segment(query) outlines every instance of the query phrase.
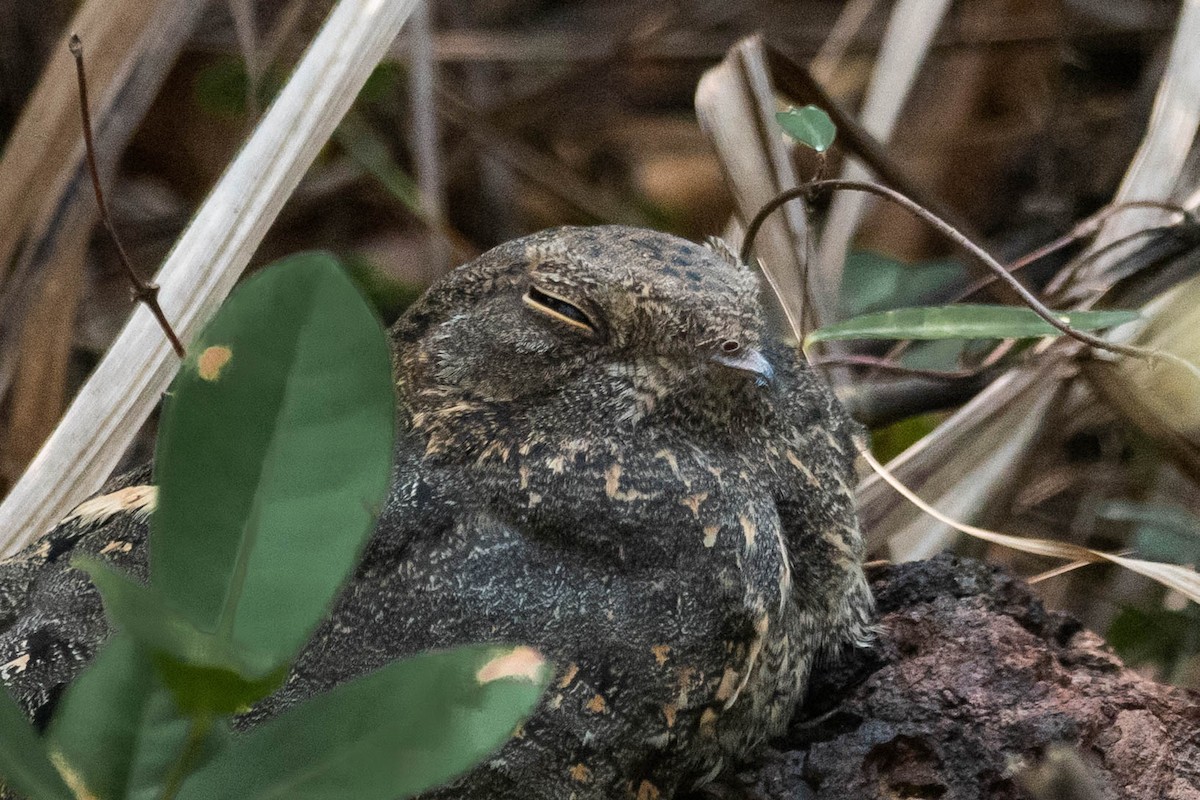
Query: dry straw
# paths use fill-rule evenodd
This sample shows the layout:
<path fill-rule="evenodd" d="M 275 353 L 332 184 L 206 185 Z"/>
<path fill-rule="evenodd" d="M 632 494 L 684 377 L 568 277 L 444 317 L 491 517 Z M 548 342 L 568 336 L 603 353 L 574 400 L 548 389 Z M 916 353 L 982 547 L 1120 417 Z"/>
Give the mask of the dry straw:
<path fill-rule="evenodd" d="M 180 238 L 155 279 L 161 287 L 160 303 L 185 343 L 211 318 L 231 289 L 284 204 L 412 12 L 416 0 L 341 0 L 334 8 L 289 81 Z M 104 481 L 176 372 L 178 362 L 150 313 L 140 306 L 71 406 L 63 420 L 0 507 L 1 554 L 10 555 L 45 532 Z"/>

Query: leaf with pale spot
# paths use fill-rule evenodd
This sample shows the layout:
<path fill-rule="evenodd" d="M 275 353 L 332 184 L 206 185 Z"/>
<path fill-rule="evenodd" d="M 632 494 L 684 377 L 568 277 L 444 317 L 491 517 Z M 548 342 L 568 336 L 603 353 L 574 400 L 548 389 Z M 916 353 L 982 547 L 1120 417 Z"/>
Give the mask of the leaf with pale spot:
<path fill-rule="evenodd" d="M 508 648 L 486 645 L 421 655 L 392 664 L 288 710 L 231 741 L 228 748 L 186 782 L 178 800 L 396 800 L 417 794 L 455 778 L 507 741 L 536 704 L 551 677 L 551 669 L 536 652 L 524 647 Z"/>

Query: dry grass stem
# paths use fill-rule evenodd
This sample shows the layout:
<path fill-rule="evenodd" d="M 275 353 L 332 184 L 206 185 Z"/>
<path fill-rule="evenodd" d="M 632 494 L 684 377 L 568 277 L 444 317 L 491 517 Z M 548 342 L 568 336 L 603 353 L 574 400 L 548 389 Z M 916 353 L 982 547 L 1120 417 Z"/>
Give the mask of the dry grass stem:
<path fill-rule="evenodd" d="M 155 281 L 161 286 L 160 301 L 185 342 L 212 316 L 236 281 L 278 213 L 411 12 L 414 0 L 340 0 L 279 96 L 213 190 L 171 252 Z M 79 394 L 58 428 L 0 507 L 0 529 L 5 535 L 3 553 L 11 554 L 53 526 L 68 510 L 101 485 L 173 376 L 176 363 L 152 316 L 139 308 Z"/>
<path fill-rule="evenodd" d="M 1036 538 L 1029 538 L 1007 535 L 959 522 L 928 504 L 897 479 L 860 443 L 859 452 L 875 472 L 897 492 L 925 513 L 947 526 L 978 539 L 1030 554 L 1055 558 L 1069 559 L 1073 562 L 1092 563 L 1108 561 L 1145 576 L 1169 588 L 1179 591 L 1194 602 L 1200 603 L 1200 573 L 1187 567 L 1143 560 L 1095 550 L 1068 543 Z"/>

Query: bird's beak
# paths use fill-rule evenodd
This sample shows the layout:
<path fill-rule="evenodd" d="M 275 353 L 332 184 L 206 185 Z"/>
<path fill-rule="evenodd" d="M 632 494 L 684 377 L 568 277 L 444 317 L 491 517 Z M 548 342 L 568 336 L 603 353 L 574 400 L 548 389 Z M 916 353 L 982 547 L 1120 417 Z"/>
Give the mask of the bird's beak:
<path fill-rule="evenodd" d="M 709 356 L 712 361 L 726 367 L 754 376 L 757 386 L 768 386 L 774 379 L 774 368 L 759 350 L 752 348 L 746 348 L 735 354 L 716 353 Z"/>

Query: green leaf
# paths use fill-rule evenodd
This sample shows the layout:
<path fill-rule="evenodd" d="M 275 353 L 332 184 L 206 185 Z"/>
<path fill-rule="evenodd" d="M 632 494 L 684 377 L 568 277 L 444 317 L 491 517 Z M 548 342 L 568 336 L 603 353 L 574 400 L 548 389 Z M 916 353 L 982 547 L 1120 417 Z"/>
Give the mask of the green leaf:
<path fill-rule="evenodd" d="M 46 749 L 21 709 L 8 693 L 0 685 L 0 790 L 10 786 L 32 800 L 72 800 L 73 795 L 51 762 Z"/>
<path fill-rule="evenodd" d="M 286 674 L 287 662 L 275 654 L 232 643 L 226 638 L 199 630 L 153 588 L 143 587 L 95 558 L 79 557 L 71 561 L 73 566 L 86 572 L 102 595 L 106 611 L 114 625 L 127 634 L 152 654 L 159 676 L 184 711 L 199 714 L 228 714 L 241 711 L 279 686 Z"/>
<path fill-rule="evenodd" d="M 151 518 L 151 586 L 199 629 L 243 646 L 275 654 L 277 664 L 290 657 L 308 637 L 358 558 L 389 486 L 395 400 L 388 347 L 380 323 L 351 281 L 329 254 L 309 253 L 291 257 L 246 280 L 193 343 L 164 406 L 156 457 L 157 509 Z"/>
<path fill-rule="evenodd" d="M 232 740 L 228 749 L 186 782 L 178 800 L 284 800 L 374 800 L 391 800 L 411 796 L 459 776 L 506 741 L 537 702 L 551 674 L 541 657 L 528 648 L 473 647 L 422 655 L 393 664 L 300 705 Z"/>
<path fill-rule="evenodd" d="M 1200 518 L 1183 507 L 1152 503 L 1140 503 L 1122 500 L 1110 500 L 1100 504 L 1095 511 L 1097 518 L 1117 522 L 1132 523 L 1136 526 L 1133 541 L 1133 545 L 1139 557 L 1178 564 L 1188 564 L 1200 561 Z"/>
<path fill-rule="evenodd" d="M 334 139 L 354 162 L 381 185 L 389 194 L 415 215 L 423 217 L 424 211 L 416 182 L 398 162 L 389 148 L 387 141 L 371 126 L 362 114 L 352 109 L 343 119 L 334 133 Z"/>
<path fill-rule="evenodd" d="M 112 638 L 85 672 L 66 691 L 47 734 L 47 744 L 66 774 L 74 775 L 73 784 L 86 787 L 89 796 L 104 798 L 155 798 L 162 796 L 166 780 L 178 760 L 187 742 L 190 721 L 181 714 L 166 687 L 157 679 L 148 653 L 128 635 L 120 634 Z M 211 758 L 219 751 L 228 732 L 224 727 L 211 728 L 204 744 L 204 756 Z"/>
<path fill-rule="evenodd" d="M 955 338 L 974 339 L 1014 339 L 1062 335 L 1059 331 L 1027 308 L 1011 306 L 965 305 L 907 308 L 864 315 L 819 329 L 806 338 L 805 347 L 814 342 L 844 339 L 903 339 L 926 340 Z M 1087 331 L 1116 326 L 1139 318 L 1135 311 L 1082 311 L 1078 312 L 1053 312 L 1055 316 L 1077 329 Z"/>
<path fill-rule="evenodd" d="M 836 126 L 826 112 L 814 105 L 807 105 L 799 109 L 791 108 L 776 114 L 776 119 L 785 132 L 794 139 L 819 153 L 825 152 L 832 144 L 836 135 Z"/>
<path fill-rule="evenodd" d="M 256 677 L 255 670 L 249 669 L 241 662 L 227 666 L 208 666 L 180 660 L 160 653 L 153 661 L 164 684 L 169 689 L 182 709 L 192 715 L 222 715 L 244 713 L 257 701 L 265 697 L 282 685 L 287 676 L 290 665 L 285 662 Z"/>
<path fill-rule="evenodd" d="M 855 250 L 848 255 L 844 265 L 840 306 L 843 316 L 847 318 L 857 315 L 929 302 L 928 297 L 944 290 L 966 274 L 963 265 L 952 259 L 945 259 L 908 263 L 868 250 Z"/>
<path fill-rule="evenodd" d="M 101 595 L 107 616 L 115 627 L 128 634 L 152 652 L 169 653 L 182 660 L 205 662 L 213 658 L 213 636 L 200 631 L 186 618 L 169 608 L 165 600 L 155 590 L 141 585 L 101 560 L 93 557 L 79 556 L 71 560 L 71 566 L 86 573 Z"/>
<path fill-rule="evenodd" d="M 1134 608 L 1123 609 L 1115 618 L 1109 628 L 1106 638 L 1111 645 L 1126 662 L 1132 665 L 1151 663 L 1171 669 L 1181 660 L 1190 658 L 1200 651 L 1200 622 L 1193 606 L 1181 611 L 1159 608 L 1146 611 Z"/>

